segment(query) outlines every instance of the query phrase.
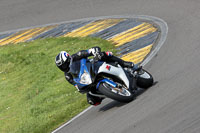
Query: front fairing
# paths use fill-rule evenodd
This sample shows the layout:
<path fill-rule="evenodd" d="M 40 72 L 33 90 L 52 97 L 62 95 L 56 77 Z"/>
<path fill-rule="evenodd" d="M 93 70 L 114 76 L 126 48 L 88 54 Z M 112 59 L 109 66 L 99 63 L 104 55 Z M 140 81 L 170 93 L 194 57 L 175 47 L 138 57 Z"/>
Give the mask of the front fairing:
<path fill-rule="evenodd" d="M 89 85 L 93 82 L 92 79 L 92 74 L 91 76 L 92 70 L 92 66 L 89 60 L 85 59 L 81 59 L 81 60 L 73 62 L 71 62 L 69 73 L 71 73 L 73 77 L 73 79 L 76 83 L 79 89 L 81 89 Z"/>

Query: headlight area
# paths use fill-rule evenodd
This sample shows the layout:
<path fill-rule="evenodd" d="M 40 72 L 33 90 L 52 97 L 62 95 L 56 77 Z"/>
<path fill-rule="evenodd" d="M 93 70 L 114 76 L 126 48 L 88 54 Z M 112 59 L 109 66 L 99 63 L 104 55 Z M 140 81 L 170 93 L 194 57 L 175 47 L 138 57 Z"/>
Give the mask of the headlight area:
<path fill-rule="evenodd" d="M 88 85 L 92 83 L 92 81 L 90 75 L 86 72 L 84 72 L 81 76 L 81 78 L 80 83 L 83 84 Z"/>

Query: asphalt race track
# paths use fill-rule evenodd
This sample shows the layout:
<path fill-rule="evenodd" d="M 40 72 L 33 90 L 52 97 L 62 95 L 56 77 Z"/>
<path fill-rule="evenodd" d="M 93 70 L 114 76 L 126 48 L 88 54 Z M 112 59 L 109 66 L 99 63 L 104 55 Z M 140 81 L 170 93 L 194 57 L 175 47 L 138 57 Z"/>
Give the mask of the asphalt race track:
<path fill-rule="evenodd" d="M 55 1 L 49 0 L 14 0 L 2 0 L 0 3 L 0 32 L 31 26 L 83 18 L 100 16 L 123 15 L 148 15 L 160 18 L 166 21 L 169 29 L 167 39 L 162 47 L 155 57 L 145 66 L 145 69 L 152 73 L 156 81 L 159 81 L 156 85 L 149 89 L 132 102 L 128 104 L 124 104 L 109 100 L 104 101 L 100 106 L 92 108 L 68 125 L 58 131 L 58 133 L 64 132 L 69 133 L 199 133 L 200 131 L 200 77 L 200 59 L 199 55 L 200 47 L 200 35 L 199 31 L 200 15 L 200 2 L 196 0 L 151 0 L 147 1 L 143 0 L 59 0 Z"/>

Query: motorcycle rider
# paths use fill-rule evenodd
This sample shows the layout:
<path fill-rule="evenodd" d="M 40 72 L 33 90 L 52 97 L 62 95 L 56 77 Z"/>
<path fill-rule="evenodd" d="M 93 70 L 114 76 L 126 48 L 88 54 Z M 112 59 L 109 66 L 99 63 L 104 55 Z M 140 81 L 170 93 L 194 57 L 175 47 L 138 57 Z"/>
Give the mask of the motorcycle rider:
<path fill-rule="evenodd" d="M 66 80 L 71 84 L 75 86 L 78 90 L 81 93 L 85 93 L 84 90 L 79 89 L 75 81 L 74 81 L 72 76 L 69 71 L 70 69 L 70 64 L 75 63 L 73 62 L 78 61 L 82 59 L 82 58 L 86 58 L 90 56 L 94 56 L 94 60 L 98 61 L 99 60 L 109 62 L 116 62 L 122 66 L 123 67 L 132 68 L 134 67 L 134 63 L 130 62 L 123 61 L 123 60 L 113 55 L 112 52 L 101 52 L 101 48 L 97 46 L 95 47 L 93 47 L 87 50 L 82 50 L 76 53 L 71 56 L 70 55 L 70 54 L 65 51 L 62 51 L 56 56 L 55 61 L 56 64 L 59 69 L 64 72 Z M 88 93 L 87 94 L 87 102 L 92 105 L 96 105 L 94 106 L 101 104 L 102 98 L 94 96 Z"/>

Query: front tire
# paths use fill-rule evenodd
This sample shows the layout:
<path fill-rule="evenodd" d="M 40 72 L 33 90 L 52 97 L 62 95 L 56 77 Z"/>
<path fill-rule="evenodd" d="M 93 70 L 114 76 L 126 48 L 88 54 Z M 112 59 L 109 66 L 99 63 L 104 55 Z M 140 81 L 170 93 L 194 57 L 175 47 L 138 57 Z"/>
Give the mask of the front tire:
<path fill-rule="evenodd" d="M 99 87 L 99 91 L 107 97 L 117 101 L 127 103 L 133 100 L 134 97 L 130 90 L 125 87 L 121 87 L 124 89 L 118 88 L 111 88 L 113 87 L 106 83 L 101 83 Z M 112 90 L 116 90 L 116 92 L 114 91 Z"/>

